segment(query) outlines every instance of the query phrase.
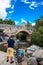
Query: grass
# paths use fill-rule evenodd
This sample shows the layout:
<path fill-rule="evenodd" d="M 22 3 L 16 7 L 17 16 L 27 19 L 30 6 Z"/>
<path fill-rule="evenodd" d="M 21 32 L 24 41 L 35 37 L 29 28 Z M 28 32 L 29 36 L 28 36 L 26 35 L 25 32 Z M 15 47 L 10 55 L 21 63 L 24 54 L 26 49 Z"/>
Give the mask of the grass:
<path fill-rule="evenodd" d="M 0 47 L 0 51 L 2 51 L 6 52 L 6 49 L 5 44 L 1 44 Z"/>

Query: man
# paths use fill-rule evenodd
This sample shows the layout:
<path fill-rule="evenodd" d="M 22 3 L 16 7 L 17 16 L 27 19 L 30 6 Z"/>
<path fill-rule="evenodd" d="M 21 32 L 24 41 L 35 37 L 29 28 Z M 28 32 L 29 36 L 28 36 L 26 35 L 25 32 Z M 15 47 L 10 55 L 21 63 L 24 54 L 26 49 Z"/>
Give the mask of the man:
<path fill-rule="evenodd" d="M 14 48 L 14 44 L 15 42 L 13 38 L 11 37 L 10 37 L 7 42 L 8 43 L 7 54 L 7 61 L 8 63 L 10 57 L 10 63 L 13 63 L 13 58 Z"/>

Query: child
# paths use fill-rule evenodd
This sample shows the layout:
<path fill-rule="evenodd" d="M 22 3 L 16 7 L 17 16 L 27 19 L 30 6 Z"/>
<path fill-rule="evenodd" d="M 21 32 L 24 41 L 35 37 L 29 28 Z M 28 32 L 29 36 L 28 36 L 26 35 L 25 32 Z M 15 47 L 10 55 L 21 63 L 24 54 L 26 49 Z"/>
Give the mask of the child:
<path fill-rule="evenodd" d="M 28 57 L 29 57 L 27 50 L 26 48 L 25 50 L 25 56 Z"/>

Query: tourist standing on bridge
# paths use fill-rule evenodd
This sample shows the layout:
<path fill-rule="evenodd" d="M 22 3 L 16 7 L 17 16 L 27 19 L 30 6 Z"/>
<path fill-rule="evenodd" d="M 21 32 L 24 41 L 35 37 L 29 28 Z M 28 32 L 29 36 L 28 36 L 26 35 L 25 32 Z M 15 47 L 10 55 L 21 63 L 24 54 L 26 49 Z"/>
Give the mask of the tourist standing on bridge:
<path fill-rule="evenodd" d="M 15 42 L 13 38 L 11 36 L 7 41 L 8 45 L 7 52 L 7 61 L 8 63 L 10 57 L 10 63 L 11 63 L 15 62 L 13 60 L 14 48 Z"/>

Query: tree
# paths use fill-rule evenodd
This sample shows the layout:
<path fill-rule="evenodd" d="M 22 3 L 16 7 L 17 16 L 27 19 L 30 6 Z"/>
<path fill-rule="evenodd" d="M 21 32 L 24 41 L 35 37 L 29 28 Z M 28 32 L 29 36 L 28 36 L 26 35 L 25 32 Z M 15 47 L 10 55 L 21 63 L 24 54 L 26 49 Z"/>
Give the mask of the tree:
<path fill-rule="evenodd" d="M 32 25 L 31 23 L 27 21 L 26 28 L 27 26 L 27 30 L 28 29 L 33 26 Z"/>
<path fill-rule="evenodd" d="M 19 32 L 17 35 L 17 39 L 21 40 L 21 37 L 23 33 Z"/>
<path fill-rule="evenodd" d="M 36 28 L 37 27 L 43 26 L 43 16 L 41 16 L 40 19 L 35 20 L 36 24 Z"/>
<path fill-rule="evenodd" d="M 28 27 L 32 26 L 32 24 L 27 21 L 27 25 Z"/>
<path fill-rule="evenodd" d="M 32 44 L 36 44 L 42 46 L 43 46 L 43 18 L 41 18 L 36 20 L 35 19 L 36 25 L 35 26 L 35 30 L 33 32 L 31 36 L 31 42 Z"/>
<path fill-rule="evenodd" d="M 0 20 L 0 24 L 3 24 L 3 20 L 1 18 Z"/>
<path fill-rule="evenodd" d="M 5 24 L 15 25 L 14 21 L 10 19 L 8 19 L 10 20 L 6 19 L 2 22 Z"/>
<path fill-rule="evenodd" d="M 4 19 L 6 20 L 0 19 L 0 24 L 6 24 L 15 25 L 15 22 L 13 20 L 9 19 Z"/>

